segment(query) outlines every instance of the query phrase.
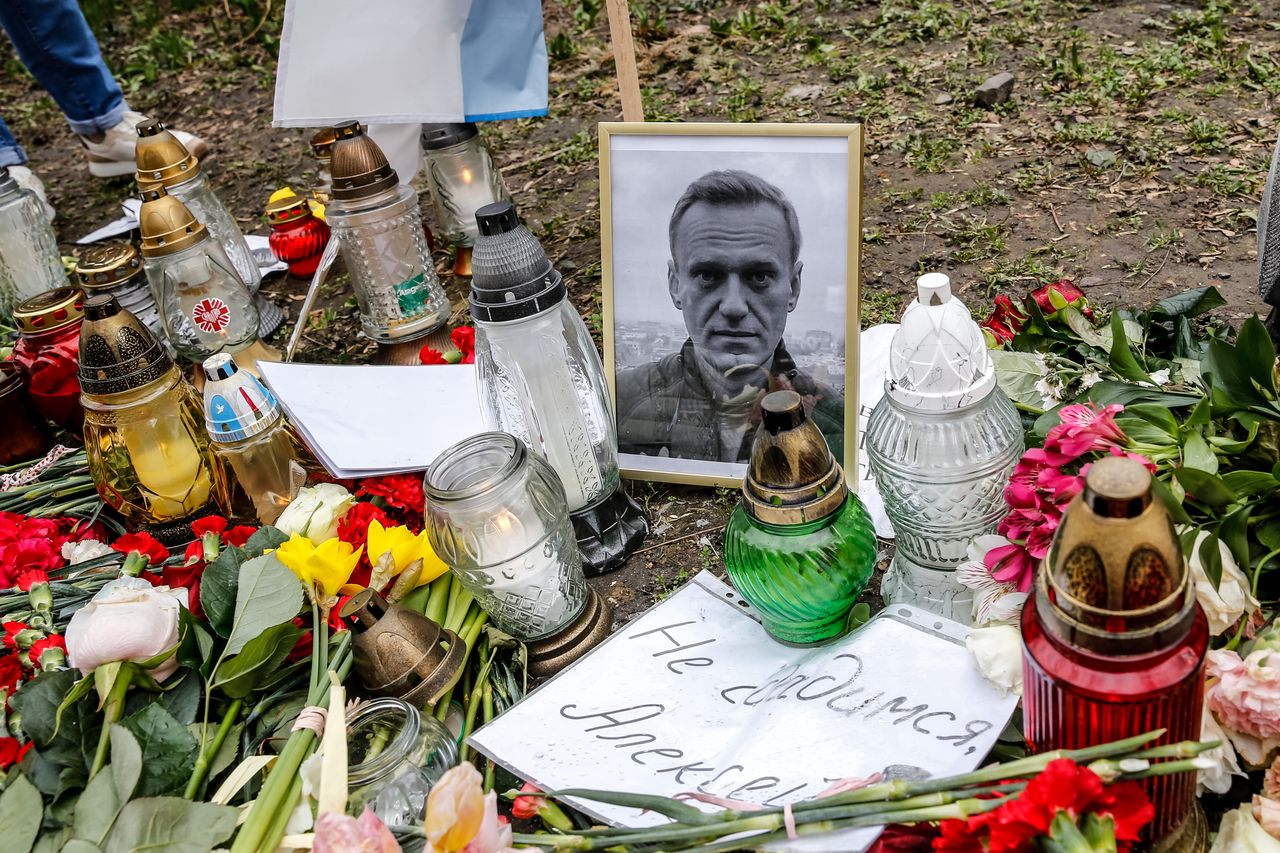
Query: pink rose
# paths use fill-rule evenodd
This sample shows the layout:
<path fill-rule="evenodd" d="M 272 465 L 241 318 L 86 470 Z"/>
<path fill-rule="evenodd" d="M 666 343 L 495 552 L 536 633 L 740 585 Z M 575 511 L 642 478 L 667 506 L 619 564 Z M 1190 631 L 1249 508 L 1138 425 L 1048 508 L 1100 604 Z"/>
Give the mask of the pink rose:
<path fill-rule="evenodd" d="M 391 832 L 373 812 L 366 807 L 359 819 L 331 812 L 320 815 L 315 825 L 315 835 L 312 848 L 313 853 L 401 853 L 401 848 Z"/>

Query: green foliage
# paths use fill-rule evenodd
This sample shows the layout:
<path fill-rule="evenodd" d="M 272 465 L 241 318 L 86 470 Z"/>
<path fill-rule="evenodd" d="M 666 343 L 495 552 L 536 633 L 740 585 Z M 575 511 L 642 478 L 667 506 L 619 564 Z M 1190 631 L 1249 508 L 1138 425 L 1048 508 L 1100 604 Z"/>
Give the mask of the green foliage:
<path fill-rule="evenodd" d="M 32 848 L 40 829 L 43 812 L 43 803 L 39 792 L 26 777 L 19 775 L 6 785 L 0 797 L 0 838 L 4 839 L 4 848 L 13 853 L 26 853 Z"/>

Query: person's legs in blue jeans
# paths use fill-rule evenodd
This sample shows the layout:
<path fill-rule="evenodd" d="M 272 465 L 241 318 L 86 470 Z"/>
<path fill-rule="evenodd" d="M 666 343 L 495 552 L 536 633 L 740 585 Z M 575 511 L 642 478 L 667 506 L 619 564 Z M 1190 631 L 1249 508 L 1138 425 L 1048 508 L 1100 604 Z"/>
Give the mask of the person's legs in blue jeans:
<path fill-rule="evenodd" d="M 76 0 L 0 0 L 0 24 L 11 39 L 23 63 L 59 105 L 74 133 L 93 138 L 119 124 L 127 108 L 121 90 L 104 62 L 95 37 L 90 29 Z M 6 133 L 0 136 L 0 151 L 6 144 Z"/>
<path fill-rule="evenodd" d="M 5 167 L 25 164 L 27 160 L 26 153 L 17 142 L 1 117 L 0 119 L 0 167 Z"/>

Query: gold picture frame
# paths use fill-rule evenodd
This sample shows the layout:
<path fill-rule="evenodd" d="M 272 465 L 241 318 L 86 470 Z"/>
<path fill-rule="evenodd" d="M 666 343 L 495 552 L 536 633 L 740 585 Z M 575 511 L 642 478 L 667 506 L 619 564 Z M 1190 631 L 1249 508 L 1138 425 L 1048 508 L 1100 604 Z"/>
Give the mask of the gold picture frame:
<path fill-rule="evenodd" d="M 859 123 L 839 124 L 642 123 L 614 122 L 599 124 L 599 174 L 601 209 L 602 303 L 605 372 L 615 413 L 615 427 L 619 427 L 617 385 L 617 341 L 614 192 L 613 188 L 615 143 L 655 146 L 654 137 L 671 137 L 675 146 L 688 147 L 696 137 L 727 141 L 722 144 L 742 150 L 744 139 L 774 139 L 799 145 L 802 139 L 823 140 L 813 144 L 835 151 L 831 139 L 845 139 L 846 175 L 844 291 L 843 450 L 842 463 L 852 483 L 856 482 L 858 438 L 858 351 L 860 304 L 863 125 Z M 731 488 L 741 487 L 745 463 L 735 463 L 743 472 L 727 473 L 731 464 L 666 456 L 642 456 L 620 452 L 622 475 L 630 479 Z M 671 210 L 648 210 L 645 214 L 666 221 Z M 724 469 L 711 472 L 704 469 L 713 467 Z M 636 136 L 649 139 L 637 143 Z"/>

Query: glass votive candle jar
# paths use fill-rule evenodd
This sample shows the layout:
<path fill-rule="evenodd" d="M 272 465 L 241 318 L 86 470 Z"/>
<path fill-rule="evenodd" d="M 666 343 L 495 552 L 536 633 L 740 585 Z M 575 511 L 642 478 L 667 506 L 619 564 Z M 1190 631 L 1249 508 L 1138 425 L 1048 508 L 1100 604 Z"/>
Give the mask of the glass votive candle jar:
<path fill-rule="evenodd" d="M 422 135 L 422 144 L 433 197 L 437 225 L 447 240 L 460 246 L 473 247 L 479 234 L 475 214 L 481 207 L 510 199 L 492 155 L 474 123 L 424 124 Z"/>
<path fill-rule="evenodd" d="M 448 730 L 432 716 L 422 714 L 404 700 L 386 697 L 363 703 L 347 718 L 348 782 L 348 814 L 358 817 L 367 807 L 390 829 L 420 824 L 425 814 L 427 797 L 431 788 L 458 759 L 457 748 Z"/>
<path fill-rule="evenodd" d="M 0 465 L 9 465 L 34 459 L 45 453 L 52 445 L 52 437 L 41 414 L 27 393 L 25 377 L 16 365 L 10 362 L 0 362 Z"/>
<path fill-rule="evenodd" d="M 12 357 L 27 375 L 30 396 L 44 417 L 77 436 L 82 432 L 84 416 L 80 401 L 80 389 L 77 376 L 80 329 L 83 319 L 84 295 L 79 288 L 67 286 L 43 293 L 24 301 L 14 308 L 13 316 L 19 328 L 19 334 Z"/>
<path fill-rule="evenodd" d="M 523 443 L 508 433 L 488 432 L 465 439 L 443 452 L 432 464 L 425 475 L 426 512 L 432 549 L 452 568 L 488 614 L 495 627 L 525 642 L 547 638 L 572 623 L 587 603 L 587 588 L 562 486 L 553 469 L 542 458 L 530 453 Z"/>

